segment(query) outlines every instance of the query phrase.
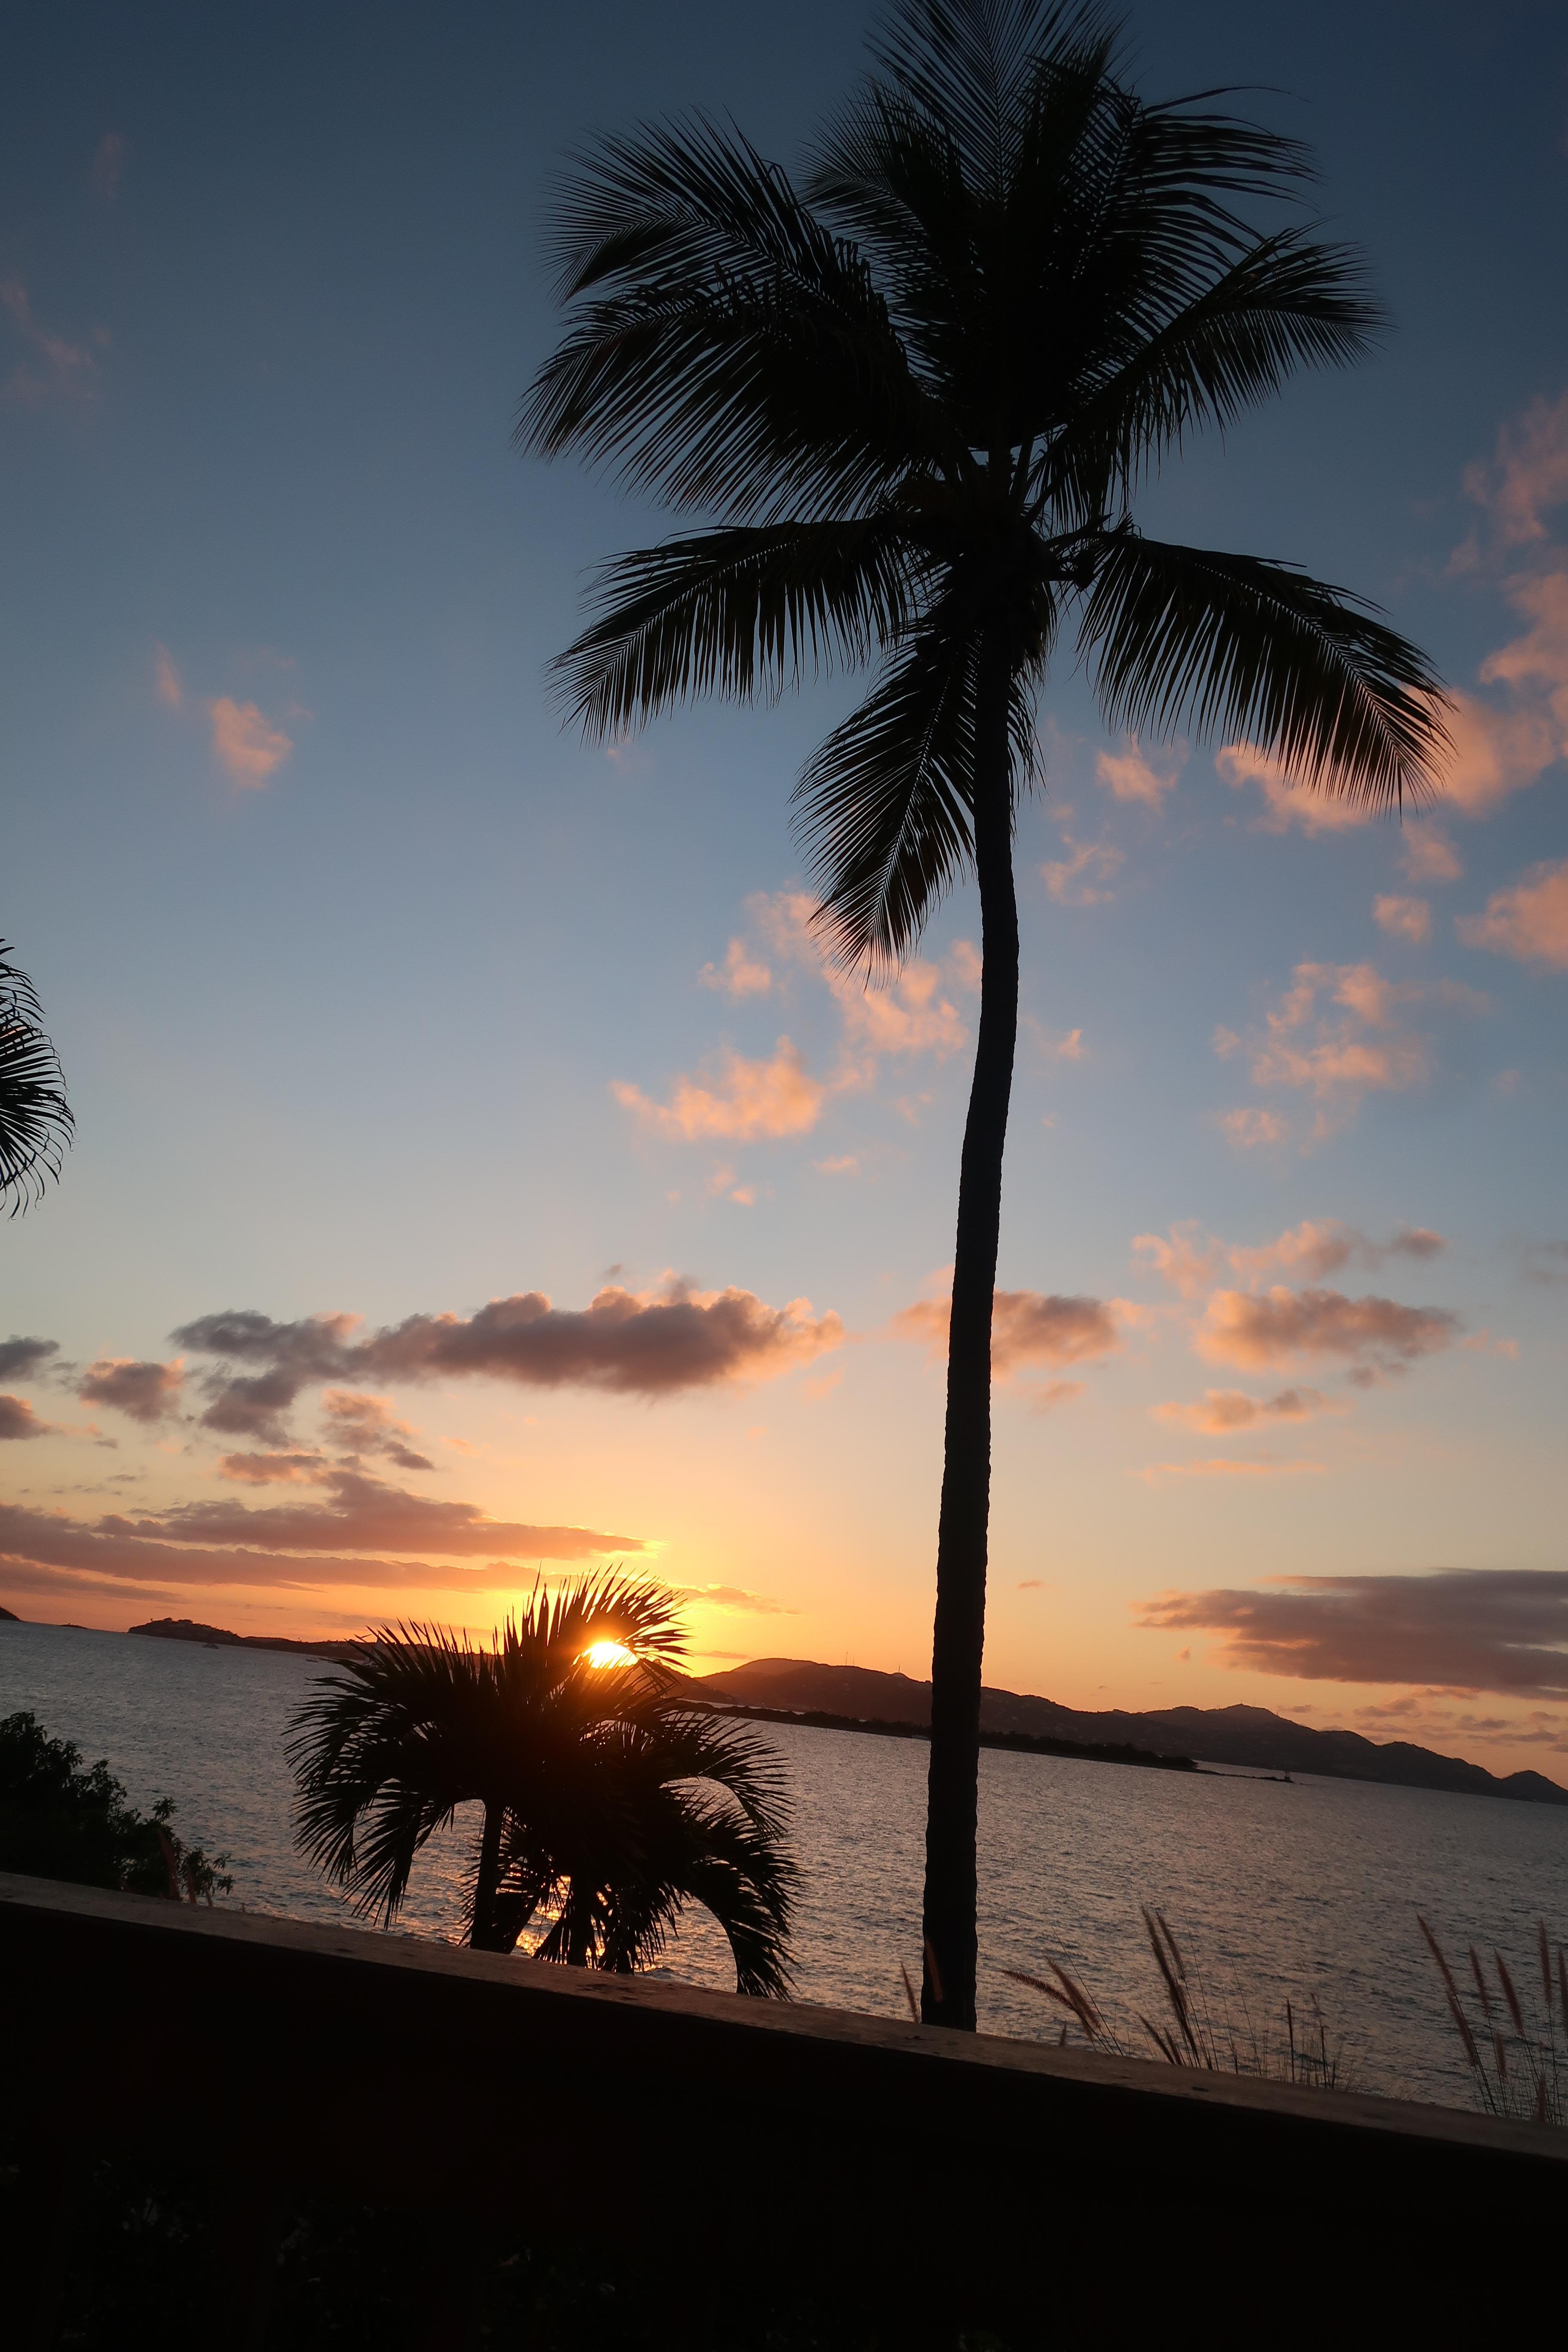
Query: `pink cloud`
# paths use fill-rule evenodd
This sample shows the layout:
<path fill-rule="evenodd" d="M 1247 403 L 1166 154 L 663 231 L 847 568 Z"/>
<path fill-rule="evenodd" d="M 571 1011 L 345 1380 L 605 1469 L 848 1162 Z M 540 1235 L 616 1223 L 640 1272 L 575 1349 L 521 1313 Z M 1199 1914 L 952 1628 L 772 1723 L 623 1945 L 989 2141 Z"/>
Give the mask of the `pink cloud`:
<path fill-rule="evenodd" d="M 29 1440 L 49 1433 L 50 1425 L 40 1420 L 28 1402 L 14 1394 L 0 1392 L 0 1442 Z"/>
<path fill-rule="evenodd" d="M 1460 938 L 1469 947 L 1488 950 L 1551 970 L 1568 970 L 1568 859 L 1532 867 L 1514 887 L 1492 894 L 1484 913 L 1459 919 L 1457 928 Z"/>
<path fill-rule="evenodd" d="M 1212 1234 L 1204 1235 L 1196 1220 L 1172 1225 L 1167 1237 L 1151 1234 L 1135 1237 L 1131 1248 L 1145 1265 L 1182 1297 L 1189 1299 L 1207 1289 L 1226 1269 L 1253 1283 L 1268 1273 L 1284 1271 L 1317 1281 L 1353 1262 L 1377 1267 L 1392 1257 L 1426 1263 L 1449 1246 L 1445 1237 L 1428 1228 L 1397 1227 L 1388 1241 L 1380 1243 L 1339 1219 L 1306 1219 L 1263 1245 L 1226 1244 Z"/>
<path fill-rule="evenodd" d="M 1218 1124 L 1227 1141 L 1237 1150 L 1251 1150 L 1281 1144 L 1289 1135 L 1289 1123 L 1278 1115 L 1257 1107 L 1237 1107 L 1220 1114 Z"/>
<path fill-rule="evenodd" d="M 90 1365 L 81 1380 L 76 1393 L 83 1403 L 106 1405 L 147 1426 L 153 1426 L 178 1411 L 184 1382 L 183 1363 L 179 1359 L 168 1363 L 124 1359 L 100 1359 Z"/>
<path fill-rule="evenodd" d="M 1079 843 L 1063 827 L 1063 842 L 1068 855 L 1063 860 L 1045 862 L 1040 870 L 1052 899 L 1061 904 L 1080 907 L 1109 903 L 1113 894 L 1104 887 L 1119 870 L 1124 859 L 1121 850 L 1107 843 Z"/>
<path fill-rule="evenodd" d="M 1368 803 L 1304 788 L 1293 780 L 1290 772 L 1279 759 L 1258 745 L 1245 740 L 1224 746 L 1215 756 L 1215 771 L 1232 789 L 1240 790 L 1255 782 L 1263 793 L 1265 808 L 1258 822 L 1265 829 L 1279 833 L 1296 824 L 1310 835 L 1338 832 L 1369 824 L 1376 813 Z"/>
<path fill-rule="evenodd" d="M 737 999 L 768 992 L 773 986 L 773 974 L 767 965 L 750 958 L 743 940 L 735 937 L 730 941 L 724 965 L 721 969 L 710 962 L 703 966 L 699 975 L 700 984 Z"/>
<path fill-rule="evenodd" d="M 255 703 L 238 703 L 226 695 L 208 701 L 207 709 L 212 724 L 214 754 L 237 785 L 247 788 L 259 788 L 293 750 L 292 739 L 266 720 Z"/>
<path fill-rule="evenodd" d="M 1409 1307 L 1375 1295 L 1356 1298 L 1315 1285 L 1297 1292 L 1279 1285 L 1259 1293 L 1224 1288 L 1212 1296 L 1193 1342 L 1198 1354 L 1210 1361 L 1258 1370 L 1300 1357 L 1339 1357 L 1363 1380 L 1401 1373 L 1418 1359 L 1451 1347 L 1459 1337 L 1458 1318 L 1447 1309 Z"/>
<path fill-rule="evenodd" d="M 992 1349 L 993 1370 L 998 1381 L 1039 1363 L 1057 1366 L 1091 1360 L 1113 1352 L 1121 1343 L 1115 1318 L 1108 1304 L 1094 1297 L 997 1290 L 994 1296 Z M 920 1300 L 894 1315 L 889 1328 L 895 1336 L 922 1343 L 934 1357 L 946 1357 L 952 1301 L 945 1296 Z"/>
<path fill-rule="evenodd" d="M 1400 863 L 1409 880 L 1420 884 L 1443 884 L 1461 878 L 1464 867 L 1446 835 L 1425 817 L 1410 824 L 1404 836 L 1405 844 Z"/>
<path fill-rule="evenodd" d="M 167 707 L 175 710 L 182 709 L 184 702 L 184 689 L 176 668 L 166 648 L 160 645 L 155 648 L 155 686 L 159 699 Z"/>
<path fill-rule="evenodd" d="M 1547 538 L 1542 515 L 1568 501 L 1568 394 L 1566 390 L 1554 405 L 1538 396 L 1519 422 L 1502 426 L 1493 459 L 1472 464 L 1462 478 L 1467 494 L 1488 511 L 1497 535 L 1505 546 L 1522 546 Z M 1461 551 L 1461 562 L 1475 552 Z"/>
<path fill-rule="evenodd" d="M 1391 982 L 1368 963 L 1341 965 L 1301 963 L 1295 968 L 1292 986 L 1266 1017 L 1266 1032 L 1247 1043 L 1228 1029 L 1215 1032 L 1215 1049 L 1223 1058 L 1245 1049 L 1256 1085 L 1306 1090 L 1321 1107 L 1315 1134 L 1320 1140 L 1349 1118 L 1368 1093 L 1405 1091 L 1425 1082 L 1432 1064 L 1428 1041 L 1402 1026 L 1400 1010 L 1429 993 L 1414 985 Z M 1446 1002 L 1458 1001 L 1453 988 L 1445 982 L 1434 993 Z"/>
<path fill-rule="evenodd" d="M 1319 1391 L 1293 1386 L 1262 1400 L 1235 1390 L 1206 1390 L 1201 1403 L 1166 1402 L 1152 1408 L 1154 1419 L 1200 1433 L 1222 1435 L 1281 1421 L 1300 1421 L 1343 1408 L 1331 1406 Z"/>
<path fill-rule="evenodd" d="M 1472 819 L 1489 815 L 1511 794 L 1534 783 L 1542 772 L 1560 756 L 1563 738 L 1549 711 L 1534 707 L 1503 711 L 1463 692 L 1454 695 L 1447 719 L 1452 751 L 1440 772 L 1440 789 L 1445 803 Z"/>
<path fill-rule="evenodd" d="M 1119 801 L 1137 803 L 1158 812 L 1175 785 L 1189 755 L 1185 744 L 1164 748 L 1151 758 L 1142 752 L 1136 735 L 1127 735 L 1120 753 L 1098 752 L 1095 764 L 1097 781 Z"/>
<path fill-rule="evenodd" d="M 1426 941 L 1431 934 L 1431 909 L 1427 901 L 1409 897 L 1381 895 L 1374 900 L 1373 912 L 1376 922 L 1388 935 L 1416 945 Z"/>
<path fill-rule="evenodd" d="M 808 1074 L 800 1052 L 787 1036 L 780 1036 L 770 1060 L 750 1059 L 727 1049 L 717 1072 L 706 1077 L 680 1076 L 668 1104 L 656 1104 L 633 1084 L 613 1081 L 611 1091 L 621 1105 L 671 1139 L 721 1139 L 745 1141 L 807 1134 L 818 1123 L 829 1089 Z"/>

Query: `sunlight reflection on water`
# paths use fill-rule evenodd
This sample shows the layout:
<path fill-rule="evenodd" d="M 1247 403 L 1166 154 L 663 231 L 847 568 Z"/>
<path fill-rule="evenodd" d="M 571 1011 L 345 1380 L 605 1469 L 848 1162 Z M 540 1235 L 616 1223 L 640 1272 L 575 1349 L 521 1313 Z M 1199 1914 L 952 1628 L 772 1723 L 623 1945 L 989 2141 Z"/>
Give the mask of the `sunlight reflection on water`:
<path fill-rule="evenodd" d="M 1468 2105 L 1468 2081 L 1414 1917 L 1422 1909 L 1450 1946 L 1498 1944 L 1528 1974 L 1538 1913 L 1563 1933 L 1568 1809 L 1309 1779 L 1289 1786 L 1226 1775 L 1195 1777 L 986 1750 L 981 1774 L 981 2024 L 994 2032 L 1055 2038 L 1058 2012 L 1000 1972 L 1063 1959 L 1133 2032 L 1137 2009 L 1158 2014 L 1159 1987 L 1138 1919 L 1141 1902 L 1160 1904 L 1216 1991 L 1243 1988 L 1255 2019 L 1315 1990 L 1363 2086 Z M 322 1662 L 30 1625 L 0 1624 L 0 1715 L 29 1706 L 52 1734 L 75 1739 L 89 1761 L 104 1754 L 140 1806 L 172 1794 L 184 1837 L 231 1855 L 236 1903 L 301 1918 L 342 1919 L 344 1905 L 291 1850 L 282 1731 Z M 804 1881 L 795 1961 L 801 1999 L 887 2015 L 905 2014 L 900 1962 L 919 1977 L 925 1744 L 759 1725 L 790 1760 Z M 451 1937 L 469 1843 L 459 1832 L 423 1858 L 402 1924 L 406 1932 Z M 729 1990 L 734 1981 L 722 1935 L 698 1913 L 671 1947 L 664 1973 Z"/>

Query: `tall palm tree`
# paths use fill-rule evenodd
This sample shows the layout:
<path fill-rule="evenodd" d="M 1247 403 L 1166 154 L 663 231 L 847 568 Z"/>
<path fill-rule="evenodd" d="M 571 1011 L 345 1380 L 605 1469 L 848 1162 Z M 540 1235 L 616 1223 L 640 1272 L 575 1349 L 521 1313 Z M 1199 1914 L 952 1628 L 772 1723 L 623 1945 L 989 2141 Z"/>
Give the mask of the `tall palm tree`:
<path fill-rule="evenodd" d="M 571 1583 L 552 1598 L 539 1589 L 486 1650 L 433 1626 L 385 1628 L 298 1711 L 288 1745 L 298 1784 L 296 1843 L 371 1914 L 390 1925 L 405 1899 L 416 1854 L 467 1801 L 484 1808 L 468 1895 L 472 1947 L 507 1952 L 540 1914 L 554 1915 L 537 1951 L 544 1958 L 627 1972 L 657 1959 L 687 1902 L 702 1905 L 726 1931 L 742 1992 L 784 1995 L 795 1868 L 784 1844 L 790 1810 L 776 1757 L 740 1726 L 686 1706 L 672 1692 L 671 1668 L 684 1643 L 673 1600 L 661 1589 L 609 1572 Z"/>
<path fill-rule="evenodd" d="M 600 575 L 597 615 L 557 666 L 568 709 L 592 736 L 612 735 L 699 691 L 769 697 L 810 671 L 880 658 L 871 692 L 808 761 L 795 795 L 828 949 L 868 971 L 898 963 L 956 877 L 976 877 L 984 948 L 978 1038 L 960 1175 L 938 1552 L 924 1922 L 926 2018 L 974 2024 L 976 1786 L 990 1476 L 990 1346 L 1003 1162 L 1017 1018 L 1018 930 L 1012 847 L 1019 799 L 1037 773 L 1034 704 L 1067 626 L 1111 728 L 1248 733 L 1307 787 L 1383 805 L 1423 788 L 1444 738 L 1439 684 L 1424 657 L 1360 600 L 1277 562 L 1149 539 L 1132 519 L 1136 493 L 1190 436 L 1273 395 L 1296 366 L 1348 363 L 1365 352 L 1379 320 L 1356 257 L 1297 218 L 1260 229 L 1245 208 L 1301 194 L 1311 163 L 1300 144 L 1212 109 L 1218 93 L 1147 104 L 1121 79 L 1120 27 L 1091 0 L 902 0 L 873 45 L 874 74 L 818 142 L 802 191 L 736 132 L 699 119 L 608 140 L 580 160 L 561 192 L 552 248 L 568 325 L 522 404 L 520 442 L 550 457 L 574 447 L 642 492 L 714 524 L 617 559 Z"/>
<path fill-rule="evenodd" d="M 0 1202 L 9 1196 L 13 1216 L 43 1195 L 48 1180 L 58 1181 L 63 1153 L 74 1132 L 74 1116 L 68 1105 L 58 1055 L 42 1025 L 42 1010 L 32 981 L 5 955 L 5 942 L 0 940 Z"/>

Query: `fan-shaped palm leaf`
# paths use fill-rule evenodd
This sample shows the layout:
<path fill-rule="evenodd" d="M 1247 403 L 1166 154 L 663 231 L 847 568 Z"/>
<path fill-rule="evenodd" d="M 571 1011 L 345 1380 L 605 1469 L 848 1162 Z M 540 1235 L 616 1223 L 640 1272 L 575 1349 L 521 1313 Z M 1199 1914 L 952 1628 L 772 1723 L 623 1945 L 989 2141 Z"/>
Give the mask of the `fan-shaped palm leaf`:
<path fill-rule="evenodd" d="M 687 1903 L 705 1905 L 729 1935 L 742 1991 L 784 1992 L 795 1869 L 785 1844 L 790 1810 L 777 1759 L 749 1732 L 693 1709 L 672 1694 L 672 1672 L 684 1641 L 673 1598 L 657 1587 L 610 1570 L 532 1597 L 484 1649 L 436 1626 L 387 1627 L 300 1710 L 288 1748 L 298 1783 L 296 1842 L 367 1913 L 391 1924 L 405 1901 L 419 1851 L 469 1802 L 483 1807 L 483 1826 L 469 1874 L 469 1941 L 507 1951 L 537 1917 L 554 1913 L 539 1947 L 542 1958 L 622 1969 L 647 1964 L 661 1949 Z M 630 1653 L 626 1664 L 595 1664 L 608 1646 Z"/>

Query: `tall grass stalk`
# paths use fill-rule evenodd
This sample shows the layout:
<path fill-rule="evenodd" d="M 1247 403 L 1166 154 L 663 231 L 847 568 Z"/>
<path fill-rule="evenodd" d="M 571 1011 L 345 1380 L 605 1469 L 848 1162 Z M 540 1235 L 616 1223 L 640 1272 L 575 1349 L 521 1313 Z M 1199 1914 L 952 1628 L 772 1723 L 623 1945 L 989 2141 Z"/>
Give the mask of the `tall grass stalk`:
<path fill-rule="evenodd" d="M 1140 2010 L 1136 2021 L 1161 2058 L 1172 2065 L 1321 2087 L 1344 2087 L 1350 2075 L 1342 2043 L 1329 2044 L 1327 2024 L 1315 1991 L 1309 1993 L 1309 2012 L 1302 2016 L 1289 1998 L 1272 2029 L 1265 2013 L 1260 2026 L 1239 1983 L 1227 1994 L 1212 1992 L 1194 1957 L 1178 1942 L 1163 1910 L 1144 1906 L 1142 1917 L 1163 1992 L 1166 2018 L 1162 2022 Z M 1075 2028 L 1088 2047 L 1103 2054 L 1146 2055 L 1144 2044 L 1128 2038 L 1079 1980 L 1058 1961 L 1050 1959 L 1045 1978 L 1008 1968 L 1003 1974 L 1037 1992 L 1064 2011 L 1058 2042 L 1068 2046 Z"/>
<path fill-rule="evenodd" d="M 1500 1949 L 1491 1953 L 1497 1992 L 1489 1985 L 1486 1966 L 1475 1943 L 1468 1946 L 1468 1954 L 1479 2023 L 1468 2014 L 1455 1974 L 1428 1921 L 1418 1913 L 1417 1923 L 1439 1972 L 1448 2009 L 1468 2064 L 1477 2101 L 1488 2114 L 1559 2126 L 1568 2126 L 1568 1958 L 1561 1942 L 1553 1949 L 1544 1919 L 1538 1920 L 1536 1952 L 1544 2022 L 1527 2017 L 1512 1975 Z"/>

